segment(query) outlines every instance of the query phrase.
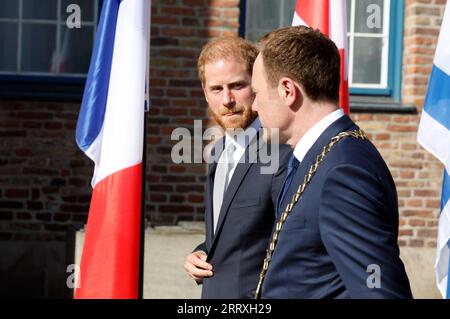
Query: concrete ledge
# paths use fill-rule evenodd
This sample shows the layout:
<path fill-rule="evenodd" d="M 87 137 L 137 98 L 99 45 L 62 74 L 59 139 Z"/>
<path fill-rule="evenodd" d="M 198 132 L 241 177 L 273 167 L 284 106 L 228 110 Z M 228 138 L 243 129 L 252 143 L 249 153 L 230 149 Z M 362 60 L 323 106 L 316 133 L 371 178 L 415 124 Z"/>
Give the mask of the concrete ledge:
<path fill-rule="evenodd" d="M 436 249 L 434 248 L 401 247 L 401 258 L 404 263 L 409 278 L 413 296 L 417 299 L 443 299 L 437 287 L 435 277 L 434 266 Z"/>
<path fill-rule="evenodd" d="M 201 286 L 198 286 L 185 272 L 183 268 L 186 256 L 199 244 L 204 241 L 203 223 L 181 223 L 177 226 L 161 227 L 146 230 L 145 247 L 145 254 L 144 265 L 145 269 L 144 280 L 144 298 L 149 299 L 195 299 L 200 298 L 201 292 Z"/>

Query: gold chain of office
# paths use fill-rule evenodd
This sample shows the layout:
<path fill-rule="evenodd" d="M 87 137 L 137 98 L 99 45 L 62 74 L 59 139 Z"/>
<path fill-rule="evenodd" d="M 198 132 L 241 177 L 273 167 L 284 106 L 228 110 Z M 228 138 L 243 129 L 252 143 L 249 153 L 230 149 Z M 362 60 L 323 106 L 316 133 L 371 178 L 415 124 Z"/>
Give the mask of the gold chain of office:
<path fill-rule="evenodd" d="M 274 232 L 264 261 L 255 295 L 255 299 L 259 299 L 261 294 L 261 289 L 266 275 L 278 240 L 279 234 L 285 221 L 291 212 L 295 204 L 296 204 L 314 175 L 327 154 L 335 144 L 345 137 L 352 137 L 364 140 L 368 139 L 365 133 L 360 128 L 359 130 L 342 132 L 332 138 L 317 157 L 315 163 L 312 164 L 307 174 L 305 175 L 303 183 L 299 187 L 297 191 L 293 196 L 291 202 L 287 206 L 277 224 Z"/>

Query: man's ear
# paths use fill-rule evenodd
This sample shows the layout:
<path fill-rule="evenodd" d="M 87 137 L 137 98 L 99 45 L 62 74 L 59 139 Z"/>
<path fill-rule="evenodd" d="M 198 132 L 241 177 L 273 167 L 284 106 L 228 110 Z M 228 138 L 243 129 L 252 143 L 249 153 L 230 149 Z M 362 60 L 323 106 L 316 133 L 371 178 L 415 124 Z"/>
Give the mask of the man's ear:
<path fill-rule="evenodd" d="M 297 106 L 302 104 L 303 97 L 300 89 L 292 79 L 288 77 L 282 77 L 278 83 L 278 94 L 281 99 L 288 107 L 293 108 Z"/>

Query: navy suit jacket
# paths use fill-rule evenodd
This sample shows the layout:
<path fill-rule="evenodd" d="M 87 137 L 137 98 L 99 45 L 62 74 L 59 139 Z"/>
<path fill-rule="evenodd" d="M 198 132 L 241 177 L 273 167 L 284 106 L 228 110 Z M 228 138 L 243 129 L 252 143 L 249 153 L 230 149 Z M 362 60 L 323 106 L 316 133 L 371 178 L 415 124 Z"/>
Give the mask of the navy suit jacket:
<path fill-rule="evenodd" d="M 403 264 L 399 257 L 399 250 L 397 242 L 398 232 L 398 209 L 396 187 L 387 166 L 379 153 L 370 141 L 347 137 L 333 146 L 283 225 L 271 263 L 262 288 L 262 298 L 411 298 L 409 282 Z M 284 210 L 317 156 L 332 137 L 343 131 L 359 129 L 348 117 L 343 116 L 327 128 L 308 152 L 296 171 L 291 184 L 280 207 Z M 380 288 L 374 287 L 374 278 L 379 275 Z M 373 272 L 378 266 L 379 272 Z"/>
<path fill-rule="evenodd" d="M 249 162 L 250 152 L 260 153 L 263 145 L 268 146 L 262 142 L 259 147 L 247 147 L 245 154 L 247 161 L 237 164 L 229 185 L 225 193 L 215 236 L 213 232 L 213 193 L 214 177 L 217 163 L 209 164 L 205 198 L 205 218 L 206 240 L 194 250 L 204 250 L 208 255 L 207 261 L 212 264 L 214 276 L 203 280 L 202 298 L 223 299 L 253 298 L 275 218 L 277 197 L 285 177 L 287 161 L 293 151 L 286 145 L 280 145 L 279 168 L 275 174 L 261 174 L 261 167 L 269 165 L 261 163 L 260 156 L 254 163 Z M 257 143 L 258 137 L 250 143 Z M 223 145 L 223 138 L 217 144 Z M 270 150 L 270 146 L 266 149 Z"/>

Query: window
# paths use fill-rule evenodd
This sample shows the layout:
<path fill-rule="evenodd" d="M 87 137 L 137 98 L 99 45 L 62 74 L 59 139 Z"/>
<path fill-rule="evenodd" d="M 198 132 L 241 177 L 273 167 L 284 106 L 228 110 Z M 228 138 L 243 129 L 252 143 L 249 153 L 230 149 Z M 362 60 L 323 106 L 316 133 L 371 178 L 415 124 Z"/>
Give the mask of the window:
<path fill-rule="evenodd" d="M 291 25 L 293 17 L 296 0 L 283 0 L 279 1 L 267 0 L 251 0 L 243 1 L 241 0 L 241 8 L 242 6 L 242 2 L 246 2 L 246 8 L 242 11 L 245 11 L 245 24 L 240 24 L 245 26 L 245 37 L 251 41 L 256 41 L 267 33 L 275 29 Z"/>
<path fill-rule="evenodd" d="M 401 52 L 402 34 L 402 25 L 398 23 L 403 23 L 403 2 L 396 0 L 348 0 L 347 5 L 349 56 L 349 85 L 351 94 L 378 95 L 391 96 L 399 101 L 400 95 Z"/>
<path fill-rule="evenodd" d="M 350 95 L 355 95 L 388 97 L 396 102 L 400 102 L 401 86 L 402 42 L 404 0 L 347 0 L 348 37 L 349 59 L 349 79 Z M 241 0 L 241 35 L 250 40 L 255 41 L 268 32 L 277 28 L 291 25 L 296 1 L 292 0 L 282 0 L 278 1 L 266 0 Z"/>
<path fill-rule="evenodd" d="M 0 48 L 0 78 L 3 96 L 8 94 L 5 88 L 19 92 L 18 86 L 22 86 L 22 91 L 36 87 L 41 87 L 36 94 L 42 94 L 42 85 L 52 83 L 77 84 L 81 87 L 84 82 L 89 65 L 91 53 L 93 46 L 99 13 L 99 0 L 0 0 L 0 40 L 2 44 Z M 67 7 L 73 3 L 80 7 L 81 28 L 69 28 L 66 23 L 68 18 L 74 11 L 67 12 Z M 49 90 L 54 92 L 54 87 Z"/>

